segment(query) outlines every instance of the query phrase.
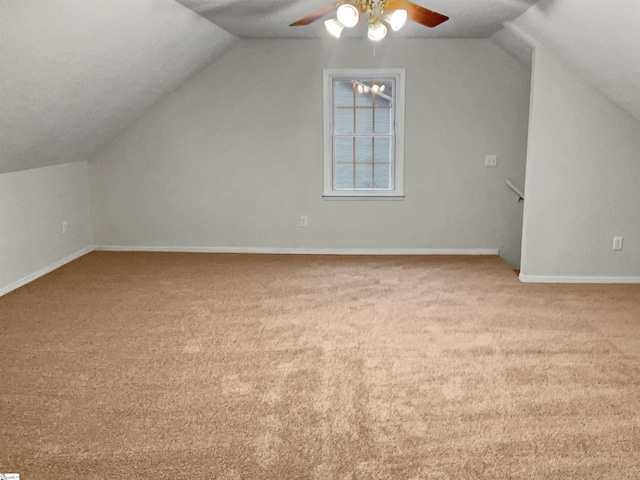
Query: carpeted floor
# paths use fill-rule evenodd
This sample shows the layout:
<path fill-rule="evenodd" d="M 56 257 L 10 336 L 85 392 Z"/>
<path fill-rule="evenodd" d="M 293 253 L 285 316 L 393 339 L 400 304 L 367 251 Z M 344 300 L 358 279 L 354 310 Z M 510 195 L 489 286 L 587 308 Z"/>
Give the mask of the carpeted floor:
<path fill-rule="evenodd" d="M 94 252 L 0 299 L 0 472 L 22 473 L 21 479 L 394 479 L 640 479 L 640 285 L 524 285 L 498 257 L 342 257 Z"/>

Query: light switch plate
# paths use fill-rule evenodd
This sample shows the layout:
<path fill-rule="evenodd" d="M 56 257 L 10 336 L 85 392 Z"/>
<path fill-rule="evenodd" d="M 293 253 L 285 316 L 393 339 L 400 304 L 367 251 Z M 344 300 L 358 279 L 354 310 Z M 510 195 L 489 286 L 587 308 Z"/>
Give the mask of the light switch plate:
<path fill-rule="evenodd" d="M 613 250 L 616 251 L 622 251 L 623 247 L 623 237 L 614 237 L 613 242 Z"/>

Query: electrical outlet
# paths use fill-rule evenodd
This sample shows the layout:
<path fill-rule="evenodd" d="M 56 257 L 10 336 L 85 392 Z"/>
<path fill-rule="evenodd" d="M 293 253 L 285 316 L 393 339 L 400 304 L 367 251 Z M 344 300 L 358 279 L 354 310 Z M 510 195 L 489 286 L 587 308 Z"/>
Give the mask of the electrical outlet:
<path fill-rule="evenodd" d="M 496 167 L 497 165 L 497 155 L 495 154 L 485 155 L 485 166 L 490 167 Z"/>
<path fill-rule="evenodd" d="M 623 237 L 614 237 L 613 240 L 613 250 L 616 251 L 622 251 L 623 247 Z"/>
<path fill-rule="evenodd" d="M 68 229 L 68 223 L 67 221 L 63 221 L 61 225 L 61 228 L 62 234 L 66 234 Z"/>
<path fill-rule="evenodd" d="M 300 227 L 304 228 L 308 227 L 308 216 L 306 215 L 304 215 L 300 217 Z"/>

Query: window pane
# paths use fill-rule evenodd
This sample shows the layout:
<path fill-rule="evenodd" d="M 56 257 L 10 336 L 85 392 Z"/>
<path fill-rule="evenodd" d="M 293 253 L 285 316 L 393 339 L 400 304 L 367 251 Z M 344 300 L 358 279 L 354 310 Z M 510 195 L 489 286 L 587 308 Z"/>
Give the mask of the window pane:
<path fill-rule="evenodd" d="M 391 137 L 374 137 L 374 162 L 391 162 L 392 160 Z"/>
<path fill-rule="evenodd" d="M 354 133 L 354 110 L 351 108 L 335 108 L 334 127 L 334 133 L 339 134 L 349 134 Z"/>
<path fill-rule="evenodd" d="M 335 189 L 353 189 L 353 164 L 348 164 L 346 165 L 335 165 L 336 178 L 335 179 Z"/>
<path fill-rule="evenodd" d="M 379 107 L 388 108 L 392 107 L 392 103 L 389 98 L 388 99 L 386 95 L 376 95 L 374 98 L 374 102 L 376 107 Z"/>
<path fill-rule="evenodd" d="M 356 110 L 356 133 L 373 133 L 373 120 L 372 109 L 362 108 Z"/>
<path fill-rule="evenodd" d="M 400 142 L 403 131 L 395 132 L 396 101 L 395 96 L 396 86 L 403 87 L 403 72 L 392 72 L 382 73 L 378 70 L 364 69 L 354 73 L 346 70 L 325 71 L 325 79 L 329 80 L 333 99 L 325 95 L 325 109 L 331 104 L 333 112 L 325 118 L 325 126 L 332 129 L 330 133 L 333 149 L 332 159 L 328 151 L 325 160 L 325 170 L 331 178 L 331 183 L 325 182 L 325 191 L 327 195 L 334 195 L 333 191 L 351 195 L 370 195 L 372 190 L 379 190 L 382 195 L 393 193 L 402 194 L 402 181 L 396 185 L 396 168 L 402 169 L 402 163 L 396 167 L 396 143 L 396 135 L 400 135 Z M 402 173 L 400 169 L 398 178 L 402 180 Z M 361 80 L 360 75 L 366 78 Z"/>
<path fill-rule="evenodd" d="M 376 164 L 374 167 L 375 179 L 375 183 L 374 188 L 379 189 L 392 189 L 391 180 L 391 165 L 380 164 Z"/>
<path fill-rule="evenodd" d="M 358 93 L 360 92 L 356 93 L 356 105 L 359 106 L 372 106 L 373 101 L 371 92 L 367 93 Z"/>
<path fill-rule="evenodd" d="M 373 189 L 372 178 L 372 164 L 356 164 L 356 188 Z"/>
<path fill-rule="evenodd" d="M 336 81 L 334 85 L 335 85 L 335 106 L 352 106 L 354 99 L 354 94 L 353 85 L 351 81 Z"/>
<path fill-rule="evenodd" d="M 335 137 L 335 148 L 334 157 L 336 163 L 346 163 L 344 162 L 353 163 L 353 137 Z"/>
<path fill-rule="evenodd" d="M 381 106 L 390 107 L 392 103 L 391 100 L 393 93 L 393 81 L 385 81 L 383 82 L 378 82 L 382 88 L 384 84 L 384 89 L 378 93 L 380 94 L 375 95 L 374 100 L 376 106 Z"/>
<path fill-rule="evenodd" d="M 377 108 L 375 111 L 375 133 L 392 133 L 392 124 L 391 109 Z"/>
<path fill-rule="evenodd" d="M 355 139 L 356 151 L 356 162 L 372 163 L 373 159 L 373 152 L 372 137 L 358 137 Z"/>
<path fill-rule="evenodd" d="M 372 87 L 375 81 L 369 80 L 354 80 L 354 87 L 356 94 L 356 106 L 371 106 L 373 102 L 373 92 Z"/>

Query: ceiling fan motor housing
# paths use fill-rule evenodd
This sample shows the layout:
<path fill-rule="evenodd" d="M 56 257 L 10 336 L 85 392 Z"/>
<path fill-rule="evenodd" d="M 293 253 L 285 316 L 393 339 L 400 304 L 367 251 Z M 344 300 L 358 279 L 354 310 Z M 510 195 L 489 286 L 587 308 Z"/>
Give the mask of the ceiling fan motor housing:
<path fill-rule="evenodd" d="M 377 7 L 381 11 L 383 10 L 385 5 L 389 0 L 353 0 L 354 5 L 360 9 L 363 13 L 369 13 Z"/>

